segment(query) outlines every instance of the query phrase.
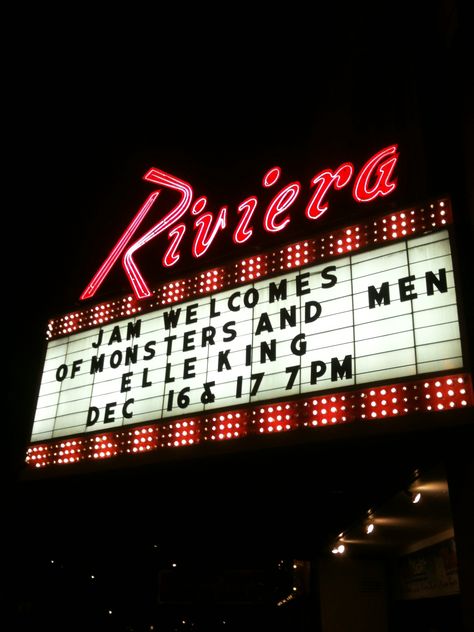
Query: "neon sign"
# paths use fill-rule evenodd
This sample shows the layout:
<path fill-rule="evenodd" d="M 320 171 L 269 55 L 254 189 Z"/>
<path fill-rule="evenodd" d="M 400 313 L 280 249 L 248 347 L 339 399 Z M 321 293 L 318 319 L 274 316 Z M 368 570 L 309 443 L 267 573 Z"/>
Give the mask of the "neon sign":
<path fill-rule="evenodd" d="M 147 232 L 133 241 L 139 228 L 160 195 L 161 188 L 150 194 L 82 294 L 80 300 L 92 299 L 119 258 L 136 297 L 142 299 L 153 295 L 135 262 L 134 256 L 144 245 L 162 233 L 167 233 L 169 243 L 162 259 L 162 265 L 169 268 L 180 260 L 180 245 L 188 226 L 181 221 L 189 209 L 191 216 L 195 216 L 193 227 L 195 234 L 192 246 L 192 255 L 198 259 L 207 252 L 219 232 L 224 230 L 228 225 L 229 210 L 227 206 L 221 207 L 218 212 L 207 210 L 207 197 L 201 196 L 193 200 L 193 190 L 190 184 L 157 168 L 152 168 L 144 176 L 145 180 L 177 192 L 179 196 L 179 202 Z M 306 217 L 311 220 L 318 220 L 329 208 L 327 196 L 331 188 L 338 191 L 353 181 L 352 196 L 357 203 L 366 203 L 388 195 L 395 190 L 398 181 L 392 177 L 398 158 L 397 145 L 389 145 L 370 158 L 354 178 L 354 165 L 346 161 L 335 170 L 325 169 L 312 178 L 311 185 L 314 190 L 305 210 Z M 291 221 L 290 209 L 301 194 L 302 184 L 296 181 L 285 185 L 270 201 L 263 215 L 263 226 L 266 231 L 272 233 L 283 231 Z M 237 246 L 246 242 L 253 236 L 252 222 L 258 203 L 257 196 L 249 196 L 237 206 L 239 220 L 233 234 L 233 241 Z M 271 188 L 279 181 L 281 174 L 280 167 L 274 167 L 266 172 L 262 181 L 263 188 Z"/>

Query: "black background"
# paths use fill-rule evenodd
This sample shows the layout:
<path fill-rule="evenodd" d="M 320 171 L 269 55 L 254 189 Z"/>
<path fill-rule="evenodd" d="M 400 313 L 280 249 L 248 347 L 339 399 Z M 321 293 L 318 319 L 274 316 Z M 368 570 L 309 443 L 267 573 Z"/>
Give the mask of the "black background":
<path fill-rule="evenodd" d="M 17 549 L 48 555 L 56 536 L 62 542 L 113 542 L 117 550 L 132 537 L 175 539 L 183 527 L 190 536 L 179 545 L 225 541 L 221 534 L 232 533 L 235 542 L 255 550 L 278 535 L 284 548 L 303 541 L 303 555 L 314 553 L 312 534 L 324 539 L 371 501 L 397 487 L 418 460 L 442 454 L 442 435 L 414 438 L 408 451 L 400 438 L 380 443 L 348 441 L 312 452 L 281 448 L 219 456 L 121 472 L 72 476 L 36 483 L 23 483 L 25 450 L 31 428 L 42 363 L 48 318 L 77 309 L 79 295 L 151 189 L 141 178 L 154 165 L 190 182 L 196 193 L 208 195 L 211 209 L 227 203 L 232 208 L 250 194 L 262 195 L 261 178 L 270 166 L 282 166 L 282 182 L 299 180 L 305 185 L 316 172 L 351 160 L 358 168 L 376 151 L 394 142 L 400 146 L 397 192 L 362 211 L 346 191 L 330 195 L 331 206 L 321 226 L 446 195 L 453 197 L 466 322 L 472 322 L 470 259 L 473 200 L 469 182 L 472 175 L 472 71 L 468 53 L 468 33 L 463 8 L 448 2 L 393 6 L 383 14 L 362 8 L 284 12 L 273 7 L 260 17 L 240 6 L 227 7 L 226 14 L 164 15 L 137 20 L 126 14 L 63 16 L 58 28 L 51 27 L 48 15 L 31 15 L 10 53 L 12 59 L 27 51 L 24 61 L 11 64 L 4 129 L 11 142 L 8 147 L 8 184 L 13 194 L 4 213 L 5 326 L 7 385 L 4 441 L 13 493 L 9 511 Z M 148 244 L 139 259 L 151 284 L 161 282 L 164 239 Z M 303 204 L 292 210 L 292 225 L 285 238 L 307 235 L 315 226 L 303 219 Z M 98 300 L 130 290 L 118 264 Z M 210 268 L 230 246 L 223 237 L 201 264 Z M 192 267 L 184 256 L 181 265 L 170 273 L 179 276 Z M 265 248 L 278 244 L 279 235 L 265 236 Z M 379 468 L 378 482 L 374 482 L 373 470 Z M 223 481 L 225 494 L 217 493 Z"/>

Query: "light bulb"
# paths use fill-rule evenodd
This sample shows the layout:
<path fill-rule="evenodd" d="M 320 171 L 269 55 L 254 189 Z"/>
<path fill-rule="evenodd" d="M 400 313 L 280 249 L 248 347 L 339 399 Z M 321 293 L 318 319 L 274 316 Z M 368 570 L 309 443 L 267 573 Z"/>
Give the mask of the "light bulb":
<path fill-rule="evenodd" d="M 366 527 L 366 532 L 367 534 L 371 534 L 374 531 L 375 527 L 373 523 L 369 523 Z"/>
<path fill-rule="evenodd" d="M 418 492 L 413 496 L 412 501 L 412 503 L 415 504 L 419 503 L 421 499 L 421 494 L 422 493 Z"/>

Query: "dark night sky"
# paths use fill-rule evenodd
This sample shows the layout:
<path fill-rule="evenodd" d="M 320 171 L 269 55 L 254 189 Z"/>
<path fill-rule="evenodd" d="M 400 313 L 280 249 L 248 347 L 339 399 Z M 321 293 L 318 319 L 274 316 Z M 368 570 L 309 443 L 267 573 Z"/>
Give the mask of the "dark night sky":
<path fill-rule="evenodd" d="M 467 192 L 467 173 L 472 161 L 465 136 L 472 69 L 459 73 L 459 60 L 465 60 L 462 12 L 456 26 L 449 1 L 430 3 L 426 14 L 419 3 L 397 3 L 380 15 L 354 5 L 349 16 L 341 6 L 330 9 L 278 14 L 277 8 L 260 20 L 236 7 L 227 7 L 214 26 L 215 15 L 190 15 L 183 30 L 183 15 L 135 22 L 129 15 L 64 17 L 59 27 L 56 15 L 29 15 L 12 58 L 22 49 L 21 59 L 8 70 L 10 85 L 2 124 L 9 139 L 7 187 L 13 194 L 5 209 L 4 251 L 14 245 L 7 258 L 6 318 L 7 411 L 5 448 L 14 478 L 21 472 L 38 390 L 48 318 L 77 309 L 79 295 L 151 189 L 141 178 L 152 165 L 190 181 L 197 194 L 207 194 L 211 208 L 228 203 L 231 209 L 247 195 L 262 193 L 260 183 L 264 171 L 279 163 L 286 183 L 295 179 L 305 183 L 319 170 L 351 161 L 358 167 L 386 144 L 400 144 L 399 187 L 394 195 L 369 212 L 398 208 L 440 195 L 452 194 L 458 221 L 457 236 L 464 256 L 472 246 L 472 199 Z M 147 478 L 121 473 L 88 486 L 68 478 L 48 489 L 13 487 L 13 502 L 6 512 L 20 552 L 24 542 L 40 556 L 48 545 L 34 542 L 38 531 L 54 542 L 58 534 L 72 542 L 112 541 L 119 552 L 125 534 L 158 533 L 160 528 L 189 528 L 189 547 L 196 532 L 208 537 L 211 528 L 224 540 L 232 522 L 237 542 L 243 532 L 257 552 L 261 542 L 248 535 L 261 528 L 256 515 L 277 529 L 278 522 L 288 528 L 288 540 L 299 543 L 298 512 L 306 512 L 307 544 L 320 523 L 310 503 L 318 497 L 323 531 L 335 527 L 339 509 L 347 515 L 358 508 L 364 484 L 369 495 L 376 465 L 385 468 L 377 493 L 396 488 L 398 472 L 391 473 L 383 452 L 371 454 L 365 446 L 366 461 L 359 463 L 350 446 L 342 446 L 319 463 L 322 485 L 314 491 L 313 453 L 301 467 L 304 484 L 296 491 L 290 480 L 295 464 L 282 451 L 258 465 L 257 456 L 210 462 L 199 470 L 200 483 L 222 478 L 234 495 L 226 498 L 225 517 L 212 487 L 206 499 L 207 515 L 195 493 L 193 464 L 168 470 L 165 487 L 159 470 L 140 497 L 129 490 Z M 151 285 L 158 282 L 163 245 L 163 239 L 142 254 Z M 361 213 L 349 195 L 342 192 L 332 208 L 334 221 Z M 98 300 L 130 289 L 117 264 L 114 276 Z M 309 229 L 301 204 L 294 212 L 293 235 L 302 237 Z M 249 500 L 241 486 L 259 476 L 266 502 L 257 490 Z M 466 297 L 470 282 L 467 265 L 462 269 Z M 278 244 L 279 235 L 265 238 L 267 248 Z M 338 495 L 338 484 L 345 484 L 344 509 Z M 466 301 L 467 315 L 474 317 L 473 302 Z M 406 453 L 398 442 L 390 455 Z M 332 455 L 341 468 L 332 475 Z M 212 258 L 204 258 L 202 266 L 212 267 Z M 175 274 L 185 274 L 189 260 Z M 266 475 L 272 476 L 267 496 Z M 177 511 L 174 524 L 169 509 Z M 216 250 L 226 251 L 224 241 Z"/>

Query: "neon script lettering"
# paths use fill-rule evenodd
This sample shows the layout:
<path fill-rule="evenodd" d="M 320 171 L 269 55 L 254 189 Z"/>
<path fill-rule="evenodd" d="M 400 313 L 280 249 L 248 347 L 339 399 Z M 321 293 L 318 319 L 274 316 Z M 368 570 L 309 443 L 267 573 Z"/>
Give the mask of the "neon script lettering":
<path fill-rule="evenodd" d="M 193 191 L 190 184 L 157 168 L 152 168 L 144 176 L 145 180 L 161 187 L 150 194 L 80 297 L 82 301 L 94 296 L 119 258 L 136 297 L 140 299 L 148 297 L 152 294 L 134 259 L 134 254 L 147 243 L 162 233 L 167 233 L 168 245 L 162 260 L 163 267 L 171 267 L 180 260 L 180 246 L 187 228 L 186 224 L 180 221 L 190 208 L 190 215 L 195 217 L 193 224 L 195 234 L 192 246 L 192 253 L 195 258 L 205 255 L 218 234 L 228 226 L 229 208 L 223 205 L 218 212 L 206 209 L 208 199 L 204 196 L 198 197 L 192 205 Z M 397 145 L 391 145 L 379 151 L 366 162 L 354 179 L 354 166 L 347 161 L 334 170 L 326 169 L 317 174 L 311 179 L 310 186 L 314 189 L 305 210 L 306 217 L 311 220 L 319 219 L 329 208 L 327 197 L 331 189 L 339 190 L 345 187 L 353 180 L 352 196 L 358 203 L 366 203 L 387 195 L 395 190 L 398 181 L 392 176 L 398 160 Z M 291 220 L 290 210 L 295 201 L 301 196 L 302 184 L 296 181 L 284 185 L 273 197 L 263 213 L 263 226 L 266 231 L 272 233 L 284 230 Z M 135 239 L 137 231 L 158 198 L 163 186 L 179 193 L 179 202 L 143 235 Z M 234 244 L 239 245 L 249 240 L 253 234 L 252 222 L 258 205 L 258 198 L 252 195 L 239 204 L 235 212 L 238 220 L 233 236 Z M 281 168 L 273 167 L 263 177 L 262 184 L 264 188 L 275 187 L 281 176 Z"/>

